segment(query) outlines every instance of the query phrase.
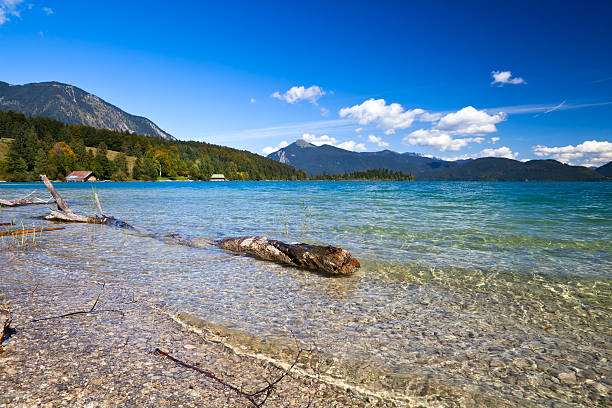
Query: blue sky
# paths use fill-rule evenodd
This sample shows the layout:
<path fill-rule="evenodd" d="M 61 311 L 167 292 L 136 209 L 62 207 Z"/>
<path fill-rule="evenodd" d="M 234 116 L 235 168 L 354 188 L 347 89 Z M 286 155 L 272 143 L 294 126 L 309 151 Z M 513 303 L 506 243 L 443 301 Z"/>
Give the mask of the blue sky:
<path fill-rule="evenodd" d="M 181 140 L 200 140 L 261 153 L 301 138 L 360 151 L 390 150 L 414 152 L 446 158 L 501 156 L 523 160 L 531 158 L 554 158 L 574 164 L 601 165 L 612 159 L 612 2 L 443 2 L 381 1 L 339 2 L 182 2 L 130 1 L 114 2 L 0 0 L 0 80 L 15 84 L 55 80 L 76 85 L 133 114 L 145 116 Z"/>

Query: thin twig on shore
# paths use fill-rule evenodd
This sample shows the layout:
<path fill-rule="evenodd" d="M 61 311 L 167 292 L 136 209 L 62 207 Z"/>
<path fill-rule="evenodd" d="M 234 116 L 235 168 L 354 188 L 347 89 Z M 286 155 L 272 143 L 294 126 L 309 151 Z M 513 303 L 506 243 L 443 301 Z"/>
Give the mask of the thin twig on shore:
<path fill-rule="evenodd" d="M 311 348 L 307 351 L 312 354 L 314 352 L 316 355 L 316 362 L 317 360 L 316 368 L 316 372 L 317 378 L 316 382 L 315 391 L 309 395 L 308 403 L 305 408 L 310 408 L 313 402 L 314 402 L 314 398 L 319 390 L 321 381 L 321 375 L 320 371 L 321 369 L 320 354 L 317 346 L 313 341 Z"/>
<path fill-rule="evenodd" d="M 295 366 L 304 350 L 300 347 L 296 338 L 296 343 L 298 350 L 295 359 L 289 368 L 283 372 L 280 376 L 273 381 L 270 381 L 264 378 L 268 385 L 260 390 L 250 393 L 246 392 L 234 385 L 228 383 L 224 381 L 211 372 L 205 370 L 180 360 L 177 358 L 157 348 L 155 349 L 155 353 L 162 355 L 180 365 L 195 371 L 215 381 L 225 387 L 235 392 L 244 398 L 255 407 L 262 407 L 274 390 L 277 384 L 283 380 Z"/>
<path fill-rule="evenodd" d="M 95 310 L 95 306 L 96 307 L 104 289 L 106 283 L 103 283 L 100 291 L 92 307 L 88 310 L 84 310 L 66 313 L 61 315 L 42 318 L 34 319 L 29 321 L 28 323 L 31 323 L 48 320 L 58 319 L 71 316 L 83 314 L 88 315 L 86 314 L 91 314 L 105 312 L 112 312 L 121 314 L 121 316 L 124 316 L 124 312 L 120 310 L 114 309 L 109 309 Z"/>

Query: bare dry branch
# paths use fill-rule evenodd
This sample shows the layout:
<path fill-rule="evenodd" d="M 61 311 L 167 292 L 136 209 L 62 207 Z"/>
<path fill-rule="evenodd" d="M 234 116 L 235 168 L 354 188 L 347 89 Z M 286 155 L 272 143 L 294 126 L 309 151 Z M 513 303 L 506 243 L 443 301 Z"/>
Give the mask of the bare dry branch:
<path fill-rule="evenodd" d="M 51 210 L 51 213 L 44 218 L 48 220 L 63 221 L 96 224 L 105 224 L 121 228 L 134 229 L 131 225 L 123 221 L 118 220 L 111 216 L 106 216 L 102 213 L 102 209 L 98 199 L 97 194 L 93 193 L 98 207 L 101 213 L 100 217 L 96 216 L 92 217 L 81 215 L 74 213 L 56 190 L 52 184 L 44 174 L 39 176 L 55 200 L 59 211 Z"/>
<path fill-rule="evenodd" d="M 94 198 L 98 208 L 102 217 L 106 217 L 105 216 L 103 211 L 99 200 L 98 195 L 95 191 L 94 193 Z"/>
<path fill-rule="evenodd" d="M 0 198 L 0 205 L 6 207 L 14 207 L 27 205 L 34 204 L 46 204 L 50 202 L 52 198 L 45 200 L 35 197 L 31 197 L 34 191 L 23 197 L 19 198 L 9 199 L 10 200 Z"/>
<path fill-rule="evenodd" d="M 99 293 L 91 308 L 88 310 L 84 310 L 66 313 L 61 315 L 42 318 L 34 319 L 29 321 L 28 323 L 32 323 L 36 322 L 49 320 L 58 319 L 71 316 L 84 314 L 85 315 L 98 313 L 105 312 L 112 312 L 120 314 L 124 317 L 124 312 L 120 310 L 114 309 L 107 309 L 95 310 L 95 306 L 96 307 L 104 289 L 105 284 L 103 283 Z"/>
<path fill-rule="evenodd" d="M 265 387 L 250 393 L 246 392 L 236 386 L 226 382 L 211 372 L 205 370 L 193 365 L 187 363 L 157 348 L 155 349 L 155 353 L 163 356 L 186 368 L 193 370 L 215 381 L 225 387 L 235 392 L 246 399 L 253 406 L 258 408 L 263 406 L 269 397 L 273 392 L 277 384 L 283 380 L 295 366 L 304 350 L 299 345 L 294 336 L 298 349 L 295 359 L 289 368 L 285 371 L 273 381 L 263 379 L 269 384 Z"/>

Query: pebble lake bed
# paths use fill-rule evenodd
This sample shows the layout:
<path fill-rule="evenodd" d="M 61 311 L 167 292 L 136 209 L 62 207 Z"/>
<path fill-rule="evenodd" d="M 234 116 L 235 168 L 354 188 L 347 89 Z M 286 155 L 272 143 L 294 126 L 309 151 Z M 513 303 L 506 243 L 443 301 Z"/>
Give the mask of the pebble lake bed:
<path fill-rule="evenodd" d="M 64 229 L 38 235 L 35 242 L 23 241 L 21 247 L 4 244 L 0 253 L 0 301 L 13 309 L 13 333 L 3 342 L 0 357 L 0 406 L 249 406 L 238 394 L 153 353 L 158 347 L 249 389 L 256 389 L 264 378 L 275 378 L 294 358 L 292 332 L 301 344 L 316 344 L 319 366 L 301 361 L 279 385 L 264 406 L 572 406 L 611 406 L 612 377 L 612 184 L 604 183 L 362 182 L 180 182 L 172 183 L 93 183 L 106 213 L 157 234 L 153 236 L 104 226 L 66 224 Z M 258 234 L 283 241 L 334 245 L 349 250 L 362 265 L 352 276 L 331 277 L 226 252 L 216 247 L 195 248 L 161 237 L 164 233 L 205 240 Z M 92 184 L 56 184 L 57 189 L 76 212 L 92 213 Z M 56 225 L 33 218 L 49 212 L 44 204 L 0 210 L 0 220 L 36 227 Z M 0 198 L 24 196 L 34 190 L 41 199 L 49 196 L 39 182 L 0 185 Z M 104 285 L 97 310 L 120 310 L 35 322 L 31 320 L 89 308 Z"/>

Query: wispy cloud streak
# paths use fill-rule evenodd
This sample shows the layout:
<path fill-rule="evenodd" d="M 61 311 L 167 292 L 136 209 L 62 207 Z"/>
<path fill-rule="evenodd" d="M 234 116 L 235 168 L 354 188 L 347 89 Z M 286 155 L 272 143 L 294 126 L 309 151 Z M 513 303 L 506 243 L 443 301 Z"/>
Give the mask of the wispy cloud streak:
<path fill-rule="evenodd" d="M 591 81 L 591 83 L 600 83 L 610 81 L 612 80 L 612 77 L 606 77 L 608 78 L 604 78 L 596 80 Z"/>
<path fill-rule="evenodd" d="M 199 139 L 214 140 L 218 142 L 225 141 L 237 141 L 263 139 L 274 137 L 285 137 L 290 140 L 299 138 L 305 133 L 328 133 L 336 131 L 351 130 L 354 128 L 354 121 L 346 119 L 337 119 L 335 120 L 325 120 L 283 125 L 277 126 L 247 129 L 204 135 Z"/>
<path fill-rule="evenodd" d="M 485 111 L 490 112 L 504 112 L 508 114 L 523 114 L 538 113 L 542 114 L 551 112 L 555 110 L 567 110 L 584 108 L 601 106 L 612 105 L 612 101 L 606 101 L 590 103 L 574 103 L 565 101 L 559 105 L 543 104 L 519 105 L 490 108 L 486 108 Z"/>
<path fill-rule="evenodd" d="M 566 101 L 567 100 L 565 100 L 560 103 L 560 104 L 553 107 L 547 110 L 540 114 L 541 113 L 534 115 L 534 118 L 536 118 L 542 115 L 547 114 L 560 109 L 565 105 Z"/>

